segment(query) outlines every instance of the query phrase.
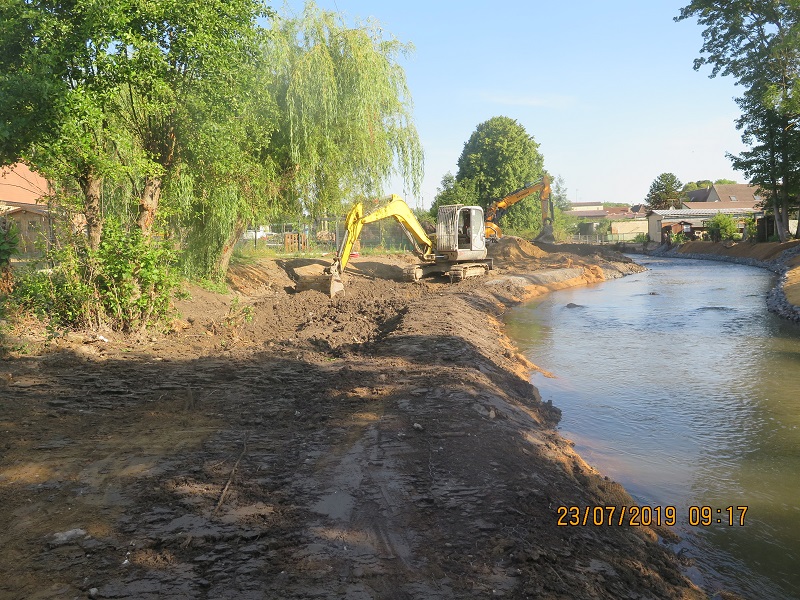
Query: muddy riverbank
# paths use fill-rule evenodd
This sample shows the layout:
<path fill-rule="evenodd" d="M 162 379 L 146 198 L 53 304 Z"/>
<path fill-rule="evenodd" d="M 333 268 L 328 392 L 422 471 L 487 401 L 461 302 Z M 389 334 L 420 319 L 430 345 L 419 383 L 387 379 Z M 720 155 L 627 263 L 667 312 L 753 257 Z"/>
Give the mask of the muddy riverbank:
<path fill-rule="evenodd" d="M 535 366 L 516 353 L 497 320 L 505 309 L 541 293 L 638 272 L 623 256 L 546 253 L 523 241 L 508 237 L 493 248 L 497 267 L 490 277 L 452 284 L 400 282 L 404 257 L 354 258 L 345 296 L 332 300 L 314 290 L 294 294 L 293 272 L 310 261 L 259 261 L 233 269 L 230 296 L 192 288 L 171 331 L 130 340 L 107 331 L 47 338 L 34 324 L 18 329 L 0 368 L 0 426 L 3 432 L 0 486 L 0 590 L 1 598 L 565 598 L 704 598 L 682 574 L 679 560 L 660 541 L 672 535 L 667 528 L 632 526 L 620 507 L 634 505 L 626 490 L 589 467 L 555 431 L 559 408 L 542 403 L 527 376 Z"/>

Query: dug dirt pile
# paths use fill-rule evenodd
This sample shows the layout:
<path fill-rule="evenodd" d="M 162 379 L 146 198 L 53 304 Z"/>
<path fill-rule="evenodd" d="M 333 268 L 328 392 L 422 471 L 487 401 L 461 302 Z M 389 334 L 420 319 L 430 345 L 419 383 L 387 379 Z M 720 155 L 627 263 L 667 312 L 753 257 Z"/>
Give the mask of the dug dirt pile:
<path fill-rule="evenodd" d="M 63 336 L 47 341 L 30 330 L 20 333 L 2 366 L 0 417 L 4 448 L 0 466 L 0 596 L 4 598 L 449 598 L 703 598 L 681 574 L 678 562 L 657 540 L 670 532 L 626 524 L 594 527 L 564 517 L 567 507 L 631 506 L 632 500 L 620 486 L 590 469 L 555 430 L 559 409 L 542 403 L 527 378 L 531 365 L 519 357 L 501 331 L 497 317 L 506 308 L 535 293 L 638 271 L 632 263 L 542 251 L 526 242 L 506 238 L 492 250 L 498 266 L 489 277 L 456 283 L 398 281 L 406 258 L 364 257 L 354 260 L 345 296 L 332 300 L 315 290 L 294 294 L 291 273 L 300 263 L 267 261 L 234 268 L 230 283 L 239 292 L 223 296 L 193 288 L 171 333 L 130 340 L 107 333 Z"/>

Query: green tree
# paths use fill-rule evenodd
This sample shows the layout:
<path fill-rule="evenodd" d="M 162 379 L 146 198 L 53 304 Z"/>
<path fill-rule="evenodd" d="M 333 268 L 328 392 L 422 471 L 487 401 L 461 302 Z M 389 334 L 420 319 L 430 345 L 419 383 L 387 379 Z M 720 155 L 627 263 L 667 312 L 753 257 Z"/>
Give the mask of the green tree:
<path fill-rule="evenodd" d="M 752 88 L 736 101 L 742 110 L 742 115 L 736 122 L 737 126 L 742 132 L 742 140 L 751 147 L 737 156 L 728 155 L 735 169 L 744 173 L 750 182 L 758 186 L 761 192 L 767 199 L 763 205 L 775 215 L 775 223 L 779 239 L 785 241 L 789 236 L 788 225 L 791 202 L 800 188 L 800 178 L 797 173 L 800 166 L 800 133 L 794 125 L 794 119 L 776 110 L 764 109 L 759 88 Z"/>
<path fill-rule="evenodd" d="M 94 249 L 98 248 L 102 229 L 101 192 L 104 177 L 114 171 L 116 164 L 112 147 L 120 142 L 121 133 L 113 130 L 107 110 L 116 92 L 120 54 L 115 48 L 119 32 L 127 22 L 122 3 L 113 1 L 102 4 L 70 2 L 9 0 L 0 6 L 0 119 L 0 163 L 9 164 L 23 158 L 52 180 L 80 190 L 83 196 L 80 209 L 86 217 L 88 245 Z"/>
<path fill-rule="evenodd" d="M 738 227 L 737 223 L 732 216 L 721 213 L 718 213 L 705 224 L 712 241 L 718 242 L 724 240 L 731 240 L 735 239 L 738 233 Z"/>
<path fill-rule="evenodd" d="M 724 179 L 718 179 L 714 181 L 715 186 L 716 185 L 730 185 L 738 183 L 734 180 L 726 179 L 722 178 Z"/>
<path fill-rule="evenodd" d="M 477 189 L 474 181 L 470 179 L 459 181 L 449 172 L 443 176 L 441 184 L 437 191 L 434 201 L 430 210 L 430 214 L 435 218 L 438 214 L 438 207 L 444 205 L 460 204 L 467 205 L 478 205 L 479 201 Z"/>
<path fill-rule="evenodd" d="M 800 136 L 797 125 L 800 117 L 800 98 L 794 92 L 800 76 L 800 57 L 796 51 L 800 42 L 800 5 L 796 2 L 765 0 L 692 0 L 680 13 L 676 21 L 696 17 L 700 25 L 704 27 L 701 57 L 695 60 L 695 69 L 711 64 L 711 76 L 732 76 L 746 91 L 737 101 L 743 113 L 735 125 L 743 132 L 742 140 L 753 148 L 737 156 L 728 155 L 735 168 L 744 172 L 751 184 L 758 185 L 771 201 L 780 240 L 788 238 L 789 200 L 800 192 L 800 179 L 797 168 L 800 152 Z"/>
<path fill-rule="evenodd" d="M 400 60 L 414 48 L 386 34 L 377 21 L 372 20 L 351 26 L 338 14 L 322 10 L 309 1 L 301 18 L 279 18 L 265 46 L 274 77 L 275 93 L 283 119 L 274 140 L 283 148 L 283 160 L 296 170 L 290 192 L 299 209 L 315 218 L 340 209 L 343 200 L 359 196 L 373 197 L 382 194 L 385 185 L 393 175 L 398 174 L 412 193 L 419 193 L 423 171 L 423 152 L 413 120 L 411 96 Z"/>
<path fill-rule="evenodd" d="M 202 130 L 212 124 L 219 138 L 213 145 L 215 152 L 212 158 L 220 163 L 220 147 L 234 130 L 228 126 L 251 90 L 241 86 L 241 76 L 249 72 L 259 35 L 256 20 L 267 12 L 260 0 L 159 0 L 155 2 L 137 2 L 117 41 L 128 50 L 120 54 L 121 87 L 116 110 L 121 120 L 134 137 L 141 152 L 137 167 L 143 178 L 139 199 L 138 227 L 148 237 L 156 218 L 164 181 L 177 167 L 193 142 L 208 141 Z"/>
<path fill-rule="evenodd" d="M 661 173 L 652 183 L 644 201 L 652 210 L 662 210 L 672 208 L 680 208 L 685 195 L 683 191 L 683 185 L 677 177 L 671 173 Z"/>
<path fill-rule="evenodd" d="M 698 180 L 698 181 L 686 183 L 683 187 L 683 192 L 694 191 L 700 189 L 705 189 L 711 187 L 712 183 L 710 180 Z"/>
<path fill-rule="evenodd" d="M 238 80 L 255 48 L 256 18 L 265 12 L 260 0 L 159 0 L 154 2 L 113 0 L 101 3 L 10 0 L 0 8 L 0 89 L 10 101 L 0 103 L 0 160 L 7 163 L 25 157 L 51 179 L 81 192 L 90 248 L 98 249 L 102 230 L 102 191 L 104 178 L 128 176 L 134 183 L 128 188 L 139 196 L 139 226 L 146 235 L 152 228 L 161 194 L 163 178 L 181 162 L 190 140 L 201 140 L 200 126 L 214 119 L 220 141 L 230 137 L 219 116 L 226 111 L 234 112 L 243 95 Z M 31 94 L 25 87 L 35 80 L 41 96 L 34 105 L 40 121 L 32 121 L 29 110 L 22 110 Z"/>
<path fill-rule="evenodd" d="M 551 199 L 556 210 L 567 211 L 571 210 L 571 202 L 569 201 L 567 191 L 564 180 L 561 176 L 557 176 L 551 185 Z"/>
<path fill-rule="evenodd" d="M 529 183 L 540 179 L 544 172 L 543 159 L 535 140 L 516 120 L 499 115 L 479 124 L 466 143 L 458 161 L 458 170 L 455 178 L 458 183 L 471 182 L 477 194 L 478 203 L 485 208 L 492 202 Z M 503 218 L 503 223 L 509 227 L 519 229 L 532 229 L 541 224 L 541 211 L 537 197 L 528 197 L 510 208 Z"/>

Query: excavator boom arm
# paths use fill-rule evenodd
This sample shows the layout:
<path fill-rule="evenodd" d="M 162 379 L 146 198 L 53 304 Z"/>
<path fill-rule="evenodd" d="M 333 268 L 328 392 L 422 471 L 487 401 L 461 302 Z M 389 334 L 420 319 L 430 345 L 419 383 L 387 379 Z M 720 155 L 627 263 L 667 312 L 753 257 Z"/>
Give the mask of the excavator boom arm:
<path fill-rule="evenodd" d="M 401 224 L 416 246 L 416 253 L 425 260 L 432 260 L 434 256 L 434 244 L 408 206 L 399 196 L 392 194 L 386 204 L 367 215 L 363 215 L 363 203 L 357 203 L 348 214 L 345 221 L 346 233 L 333 267 L 339 273 L 344 272 L 354 244 L 358 239 L 365 224 L 372 223 L 387 218 L 394 218 Z"/>
<path fill-rule="evenodd" d="M 552 217 L 551 212 L 548 208 L 551 194 L 550 177 L 544 174 L 540 181 L 522 187 L 514 191 L 493 203 L 487 208 L 485 229 L 487 238 L 496 238 L 502 236 L 497 222 L 510 207 L 515 204 L 534 193 L 539 192 L 542 205 L 542 211 L 543 219 Z"/>

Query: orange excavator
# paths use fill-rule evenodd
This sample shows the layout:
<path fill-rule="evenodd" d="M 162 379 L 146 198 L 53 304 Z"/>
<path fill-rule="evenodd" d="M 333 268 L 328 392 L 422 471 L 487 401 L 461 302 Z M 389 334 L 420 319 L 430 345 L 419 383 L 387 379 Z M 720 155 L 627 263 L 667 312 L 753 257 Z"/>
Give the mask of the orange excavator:
<path fill-rule="evenodd" d="M 534 193 L 539 192 L 542 209 L 542 231 L 535 241 L 554 242 L 552 225 L 554 218 L 554 213 L 551 198 L 550 178 L 545 174 L 538 182 L 528 184 L 493 202 L 487 209 L 485 223 L 485 237 L 487 241 L 497 241 L 502 235 L 502 231 L 497 223 L 510 207 L 520 201 Z"/>

